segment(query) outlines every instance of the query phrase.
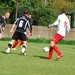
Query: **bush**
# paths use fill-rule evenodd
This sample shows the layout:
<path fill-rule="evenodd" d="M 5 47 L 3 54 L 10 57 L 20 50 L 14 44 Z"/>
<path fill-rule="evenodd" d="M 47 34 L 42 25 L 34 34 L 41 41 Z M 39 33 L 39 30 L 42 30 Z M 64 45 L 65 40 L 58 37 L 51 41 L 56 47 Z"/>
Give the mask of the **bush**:
<path fill-rule="evenodd" d="M 24 5 L 22 6 L 20 6 L 18 10 L 18 17 L 22 16 L 24 13 L 25 8 L 26 9 L 29 10 L 30 14 L 32 12 L 32 8 L 30 6 Z"/>
<path fill-rule="evenodd" d="M 40 38 L 30 38 L 29 37 L 28 42 L 39 43 L 48 43 L 49 44 L 51 40 L 50 39 Z M 75 41 L 73 40 L 62 40 L 57 44 L 69 45 L 75 45 Z M 8 38 L 4 38 L 0 39 L 0 41 L 10 41 L 12 39 L 10 38 L 6 37 Z"/>
<path fill-rule="evenodd" d="M 49 43 L 51 41 L 49 39 L 39 38 L 35 38 L 37 39 L 31 38 L 33 39 L 29 39 L 28 42 L 40 43 Z"/>
<path fill-rule="evenodd" d="M 36 10 L 33 11 L 33 18 L 32 16 L 33 21 L 33 25 L 37 25 L 46 26 L 50 23 L 52 23 L 54 19 L 53 14 L 54 16 L 53 12 L 54 13 L 51 9 L 44 7 L 43 8 L 39 8 L 36 12 Z"/>
<path fill-rule="evenodd" d="M 10 41 L 12 39 L 8 37 L 5 38 L 1 38 L 0 41 Z"/>

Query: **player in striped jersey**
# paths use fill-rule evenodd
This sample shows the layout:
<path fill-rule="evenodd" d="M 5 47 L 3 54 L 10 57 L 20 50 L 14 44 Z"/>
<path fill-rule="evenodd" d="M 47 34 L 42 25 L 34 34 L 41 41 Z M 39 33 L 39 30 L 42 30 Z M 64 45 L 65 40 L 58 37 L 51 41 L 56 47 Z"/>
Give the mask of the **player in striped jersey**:
<path fill-rule="evenodd" d="M 12 46 L 12 50 L 18 50 L 16 48 L 17 45 L 22 48 L 22 45 L 23 45 L 23 41 L 17 40 L 15 41 L 15 43 L 13 44 L 13 46 Z M 29 37 L 28 30 L 26 31 L 26 36 L 28 41 L 28 37 Z M 32 23 L 31 23 L 31 14 L 29 13 L 28 17 L 29 17 L 30 21 L 31 24 L 30 25 L 32 25 Z M 31 28 L 31 31 L 32 31 L 32 28 Z M 32 26 L 31 26 L 32 27 Z"/>
<path fill-rule="evenodd" d="M 10 31 L 10 33 L 12 33 L 14 28 L 15 28 L 16 25 L 16 29 L 12 37 L 12 39 L 8 44 L 7 51 L 6 49 L 5 53 L 9 53 L 12 46 L 15 41 L 19 39 L 22 41 L 23 41 L 23 45 L 21 50 L 21 54 L 26 55 L 26 51 L 27 45 L 26 47 L 27 42 L 26 35 L 27 27 L 30 31 L 29 30 L 28 34 L 31 35 L 33 34 L 31 32 L 32 28 L 30 24 L 32 23 L 30 23 L 30 19 L 28 18 L 29 12 L 30 11 L 26 10 L 24 11 L 24 15 L 17 19 L 14 23 Z"/>
<path fill-rule="evenodd" d="M 1 31 L 5 31 L 4 30 L 6 23 L 6 19 L 8 19 L 10 15 L 9 11 L 8 13 L 7 11 L 4 16 L 0 16 L 0 40 L 2 37 Z"/>

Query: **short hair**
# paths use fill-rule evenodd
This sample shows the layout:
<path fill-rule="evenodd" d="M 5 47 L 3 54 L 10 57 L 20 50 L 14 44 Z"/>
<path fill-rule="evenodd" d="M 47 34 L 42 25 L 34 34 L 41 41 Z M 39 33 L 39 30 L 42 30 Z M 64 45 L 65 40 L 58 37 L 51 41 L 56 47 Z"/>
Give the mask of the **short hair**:
<path fill-rule="evenodd" d="M 61 13 L 65 13 L 66 15 L 67 11 L 65 7 L 61 9 Z"/>
<path fill-rule="evenodd" d="M 24 10 L 24 14 L 29 14 L 29 11 L 28 10 Z"/>

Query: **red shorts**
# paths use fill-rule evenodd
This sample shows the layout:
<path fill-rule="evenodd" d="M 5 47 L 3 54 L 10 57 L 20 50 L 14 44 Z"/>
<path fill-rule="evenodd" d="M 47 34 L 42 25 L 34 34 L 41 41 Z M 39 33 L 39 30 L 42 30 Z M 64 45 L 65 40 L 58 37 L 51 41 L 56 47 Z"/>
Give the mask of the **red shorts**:
<path fill-rule="evenodd" d="M 53 40 L 56 44 L 57 43 L 63 39 L 65 37 L 60 35 L 61 34 L 56 33 L 52 39 L 52 42 Z"/>

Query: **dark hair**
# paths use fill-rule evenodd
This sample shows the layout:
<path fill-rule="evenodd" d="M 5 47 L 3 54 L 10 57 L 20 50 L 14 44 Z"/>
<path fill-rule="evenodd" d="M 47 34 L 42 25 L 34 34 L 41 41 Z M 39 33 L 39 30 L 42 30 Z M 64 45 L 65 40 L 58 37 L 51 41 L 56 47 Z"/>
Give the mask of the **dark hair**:
<path fill-rule="evenodd" d="M 66 8 L 62 8 L 61 11 L 61 13 L 65 13 L 66 15 L 67 11 Z"/>
<path fill-rule="evenodd" d="M 29 14 L 29 11 L 28 10 L 24 10 L 24 14 Z"/>

